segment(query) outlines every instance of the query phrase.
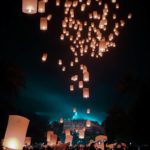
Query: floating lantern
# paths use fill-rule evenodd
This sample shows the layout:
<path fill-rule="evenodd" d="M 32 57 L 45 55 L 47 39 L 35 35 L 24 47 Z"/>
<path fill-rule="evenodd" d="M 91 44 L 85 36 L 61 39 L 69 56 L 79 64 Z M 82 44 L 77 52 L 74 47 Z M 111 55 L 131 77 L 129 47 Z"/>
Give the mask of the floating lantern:
<path fill-rule="evenodd" d="M 89 114 L 90 114 L 90 108 L 87 108 L 86 113 Z"/>
<path fill-rule="evenodd" d="M 56 0 L 56 6 L 60 6 L 60 0 Z"/>
<path fill-rule="evenodd" d="M 30 146 L 31 144 L 31 137 L 26 137 L 25 140 L 25 145 Z"/>
<path fill-rule="evenodd" d="M 59 122 L 62 124 L 64 122 L 63 117 L 62 119 L 61 117 Z"/>
<path fill-rule="evenodd" d="M 41 17 L 40 20 L 40 30 L 45 31 L 48 29 L 47 17 Z"/>
<path fill-rule="evenodd" d="M 70 85 L 70 91 L 74 91 L 74 85 Z"/>
<path fill-rule="evenodd" d="M 84 139 L 85 135 L 85 131 L 83 130 L 79 130 L 79 139 Z"/>
<path fill-rule="evenodd" d="M 64 65 L 62 68 L 63 73 L 64 72 L 66 71 L 66 67 Z"/>
<path fill-rule="evenodd" d="M 88 82 L 89 82 L 89 72 L 87 71 L 86 70 L 83 74 L 83 81 Z"/>
<path fill-rule="evenodd" d="M 33 14 L 37 13 L 37 0 L 22 0 L 22 12 L 28 14 Z"/>
<path fill-rule="evenodd" d="M 86 123 L 86 127 L 91 127 L 91 121 L 87 120 Z"/>
<path fill-rule="evenodd" d="M 77 112 L 76 108 L 73 108 L 73 112 L 76 113 Z"/>
<path fill-rule="evenodd" d="M 79 81 L 79 88 L 83 88 L 83 81 Z"/>
<path fill-rule="evenodd" d="M 132 19 L 132 14 L 130 12 L 128 15 L 128 19 Z"/>
<path fill-rule="evenodd" d="M 51 136 L 55 133 L 52 131 L 48 131 L 47 134 L 47 143 L 51 141 Z"/>
<path fill-rule="evenodd" d="M 40 13 L 44 13 L 45 11 L 45 2 L 42 0 L 40 0 L 38 3 L 38 12 Z"/>
<path fill-rule="evenodd" d="M 26 118 L 21 116 L 15 115 L 9 115 L 9 117 L 7 127 L 5 134 L 3 145 L 5 147 L 9 149 L 21 150 L 23 148 L 26 135 L 27 129 L 29 124 L 29 120 Z"/>
<path fill-rule="evenodd" d="M 57 142 L 57 135 L 56 134 L 52 134 L 51 136 L 51 140 L 46 144 L 49 146 L 55 146 Z"/>
<path fill-rule="evenodd" d="M 62 65 L 62 60 L 60 58 L 58 61 L 58 65 L 62 66 L 60 65 Z"/>
<path fill-rule="evenodd" d="M 47 17 L 47 19 L 49 22 L 52 18 L 52 15 L 50 13 Z"/>
<path fill-rule="evenodd" d="M 83 98 L 87 98 L 85 99 L 89 98 L 89 88 L 83 88 Z"/>
<path fill-rule="evenodd" d="M 67 135 L 65 139 L 65 143 L 70 143 L 70 146 L 72 146 L 73 136 L 71 135 Z"/>
<path fill-rule="evenodd" d="M 66 129 L 65 131 L 65 135 L 68 136 L 70 136 L 71 135 L 70 130 L 71 129 Z"/>
<path fill-rule="evenodd" d="M 43 53 L 42 57 L 42 61 L 45 62 L 47 60 L 48 54 L 47 53 Z"/>

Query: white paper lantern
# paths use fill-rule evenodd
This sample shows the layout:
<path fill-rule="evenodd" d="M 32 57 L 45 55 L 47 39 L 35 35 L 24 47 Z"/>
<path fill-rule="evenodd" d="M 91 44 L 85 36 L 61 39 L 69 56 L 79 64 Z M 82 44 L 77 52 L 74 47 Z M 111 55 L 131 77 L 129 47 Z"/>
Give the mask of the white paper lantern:
<path fill-rule="evenodd" d="M 89 82 L 89 72 L 87 71 L 83 73 L 83 81 L 85 82 Z"/>
<path fill-rule="evenodd" d="M 42 0 L 40 0 L 38 3 L 38 12 L 40 13 L 44 13 L 45 11 L 45 2 Z"/>
<path fill-rule="evenodd" d="M 52 131 L 48 131 L 47 134 L 47 142 L 50 142 L 51 138 L 51 136 L 55 133 Z"/>
<path fill-rule="evenodd" d="M 41 17 L 40 20 L 40 30 L 45 31 L 48 29 L 48 24 L 47 17 Z"/>
<path fill-rule="evenodd" d="M 29 124 L 29 120 L 26 118 L 21 116 L 15 115 L 10 115 L 8 121 L 6 132 L 5 131 L 4 144 L 3 142 L 4 147 L 6 147 L 10 149 L 21 150 L 23 148 L 26 135 L 27 129 Z"/>
<path fill-rule="evenodd" d="M 84 139 L 85 135 L 85 131 L 83 130 L 79 130 L 79 139 Z"/>
<path fill-rule="evenodd" d="M 86 123 L 86 127 L 91 127 L 91 121 L 87 120 Z"/>
<path fill-rule="evenodd" d="M 65 135 L 68 136 L 70 136 L 71 135 L 70 130 L 71 129 L 66 129 L 65 131 Z"/>
<path fill-rule="evenodd" d="M 83 88 L 83 98 L 87 98 L 85 99 L 89 98 L 89 88 Z"/>
<path fill-rule="evenodd" d="M 22 12 L 28 14 L 33 14 L 37 13 L 37 0 L 22 0 Z"/>

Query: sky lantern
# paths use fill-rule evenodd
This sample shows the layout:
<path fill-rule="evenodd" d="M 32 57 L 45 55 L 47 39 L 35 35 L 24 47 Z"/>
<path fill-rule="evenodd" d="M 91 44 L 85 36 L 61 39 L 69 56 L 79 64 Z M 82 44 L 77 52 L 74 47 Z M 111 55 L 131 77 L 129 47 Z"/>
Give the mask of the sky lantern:
<path fill-rule="evenodd" d="M 52 131 L 48 131 L 47 134 L 47 143 L 50 142 L 51 138 L 51 136 L 55 133 Z"/>
<path fill-rule="evenodd" d="M 90 108 L 87 108 L 86 113 L 89 114 L 90 114 Z"/>
<path fill-rule="evenodd" d="M 85 135 L 85 131 L 83 130 L 79 130 L 79 139 L 84 139 Z"/>
<path fill-rule="evenodd" d="M 85 82 L 89 82 L 89 72 L 87 71 L 86 70 L 83 74 L 83 81 Z"/>
<path fill-rule="evenodd" d="M 74 85 L 70 85 L 70 91 L 74 91 Z"/>
<path fill-rule="evenodd" d="M 49 22 L 52 18 L 52 15 L 50 13 L 47 17 L 47 19 Z"/>
<path fill-rule="evenodd" d="M 64 72 L 66 71 L 66 67 L 64 65 L 62 68 L 63 73 Z"/>
<path fill-rule="evenodd" d="M 87 98 L 85 99 L 89 98 L 89 94 L 90 96 L 89 92 L 89 88 L 83 88 L 83 98 Z"/>
<path fill-rule="evenodd" d="M 26 118 L 21 116 L 15 115 L 9 115 L 9 117 L 7 127 L 4 138 L 3 146 L 9 149 L 20 150 L 23 148 L 24 144 L 27 131 L 28 126 L 29 124 L 29 120 Z"/>
<path fill-rule="evenodd" d="M 62 124 L 64 121 L 63 117 L 62 119 L 61 117 L 59 122 Z"/>
<path fill-rule="evenodd" d="M 81 7 L 81 11 L 85 11 L 86 4 L 82 4 Z"/>
<path fill-rule="evenodd" d="M 51 137 L 50 141 L 46 144 L 49 146 L 55 146 L 57 142 L 57 135 L 56 134 L 52 134 Z"/>
<path fill-rule="evenodd" d="M 42 58 L 41 58 L 44 63 L 47 59 L 48 55 L 47 53 L 43 53 Z"/>
<path fill-rule="evenodd" d="M 29 137 L 25 137 L 25 141 L 24 144 L 28 146 L 32 145 L 31 144 L 31 139 L 33 138 Z"/>
<path fill-rule="evenodd" d="M 45 13 L 45 2 L 42 0 L 40 0 L 38 3 L 38 12 L 41 13 Z"/>
<path fill-rule="evenodd" d="M 65 132 L 66 137 L 67 136 L 71 135 L 70 130 L 71 129 L 66 129 Z"/>
<path fill-rule="evenodd" d="M 65 143 L 70 143 L 70 146 L 72 146 L 73 136 L 71 135 L 67 135 L 65 139 Z"/>
<path fill-rule="evenodd" d="M 84 84 L 83 86 L 83 81 L 79 81 L 79 87 L 80 89 L 83 88 Z"/>
<path fill-rule="evenodd" d="M 60 6 L 60 0 L 56 0 L 56 6 Z"/>
<path fill-rule="evenodd" d="M 45 31 L 49 28 L 48 27 L 47 17 L 41 17 L 40 20 L 40 30 Z"/>
<path fill-rule="evenodd" d="M 62 66 L 60 65 L 62 65 L 62 60 L 60 58 L 58 61 L 58 65 Z"/>
<path fill-rule="evenodd" d="M 76 113 L 77 112 L 76 108 L 73 108 L 73 113 Z"/>
<path fill-rule="evenodd" d="M 87 120 L 86 123 L 86 127 L 91 127 L 91 121 Z"/>
<path fill-rule="evenodd" d="M 33 14 L 37 13 L 37 0 L 22 0 L 22 12 L 28 14 Z"/>
<path fill-rule="evenodd" d="M 101 40 L 99 43 L 99 50 L 100 52 L 104 52 L 105 51 L 107 47 L 106 42 L 105 40 Z"/>
<path fill-rule="evenodd" d="M 116 3 L 116 0 L 110 0 L 113 2 L 111 3 Z"/>
<path fill-rule="evenodd" d="M 128 15 L 128 19 L 132 19 L 132 13 L 129 13 Z"/>

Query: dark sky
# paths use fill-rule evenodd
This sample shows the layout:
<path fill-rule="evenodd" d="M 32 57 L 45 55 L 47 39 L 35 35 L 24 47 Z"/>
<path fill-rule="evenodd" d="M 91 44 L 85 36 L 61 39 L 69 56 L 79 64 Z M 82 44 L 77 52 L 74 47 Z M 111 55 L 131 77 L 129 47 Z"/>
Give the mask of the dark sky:
<path fill-rule="evenodd" d="M 117 40 L 117 47 L 105 54 L 101 60 L 97 61 L 91 59 L 86 62 L 88 64 L 91 78 L 89 85 L 91 90 L 90 95 L 91 93 L 90 99 L 86 100 L 82 100 L 82 92 L 77 90 L 73 95 L 69 91 L 69 77 L 67 73 L 63 74 L 59 69 L 57 62 L 58 58 L 63 58 L 67 59 L 70 55 L 65 42 L 60 42 L 59 37 L 61 26 L 62 12 L 63 8 L 55 7 L 49 1 L 49 5 L 46 10 L 54 15 L 48 27 L 50 29 L 44 33 L 39 30 L 39 14 L 30 16 L 22 13 L 21 6 L 22 8 L 21 0 L 8 0 L 1 2 L 1 21 L 0 26 L 1 34 L 1 44 L 0 48 L 1 50 L 0 59 L 6 62 L 14 63 L 22 69 L 26 78 L 26 85 L 16 103 L 16 106 L 23 111 L 28 112 L 34 112 L 39 115 L 47 116 L 51 121 L 60 117 L 69 118 L 67 117 L 72 117 L 72 108 L 75 107 L 79 110 L 81 116 L 83 116 L 87 107 L 90 107 L 92 112 L 90 117 L 101 122 L 105 118 L 107 109 L 112 106 L 118 104 L 127 109 L 132 101 L 131 97 L 120 95 L 117 86 L 118 82 L 127 74 L 131 74 L 137 77 L 137 78 L 147 80 L 149 76 L 149 40 L 148 5 L 147 0 L 140 1 L 138 0 L 125 0 L 123 7 L 124 11 L 123 14 L 129 11 L 133 12 L 133 19 L 127 22 L 127 24 L 123 30 L 121 30 L 121 34 Z M 48 52 L 48 60 L 46 63 L 42 63 L 40 59 L 43 52 Z"/>

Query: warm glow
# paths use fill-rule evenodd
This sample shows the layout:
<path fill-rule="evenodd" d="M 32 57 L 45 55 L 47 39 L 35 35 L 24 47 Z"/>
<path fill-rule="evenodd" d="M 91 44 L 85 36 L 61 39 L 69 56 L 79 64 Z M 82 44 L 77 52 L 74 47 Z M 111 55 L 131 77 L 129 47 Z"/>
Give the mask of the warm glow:
<path fill-rule="evenodd" d="M 83 98 L 89 98 L 89 88 L 83 88 Z"/>
<path fill-rule="evenodd" d="M 45 62 L 47 60 L 48 54 L 47 53 L 43 53 L 42 57 L 42 61 Z"/>
<path fill-rule="evenodd" d="M 37 0 L 22 0 L 22 12 L 28 14 L 33 14 L 37 13 Z"/>
<path fill-rule="evenodd" d="M 21 116 L 14 115 L 10 115 L 9 118 L 7 128 L 5 134 L 4 140 L 3 144 L 5 148 L 6 147 L 10 149 L 16 149 L 21 150 L 23 148 L 26 135 L 27 129 L 29 124 L 29 120 L 28 119 Z"/>

